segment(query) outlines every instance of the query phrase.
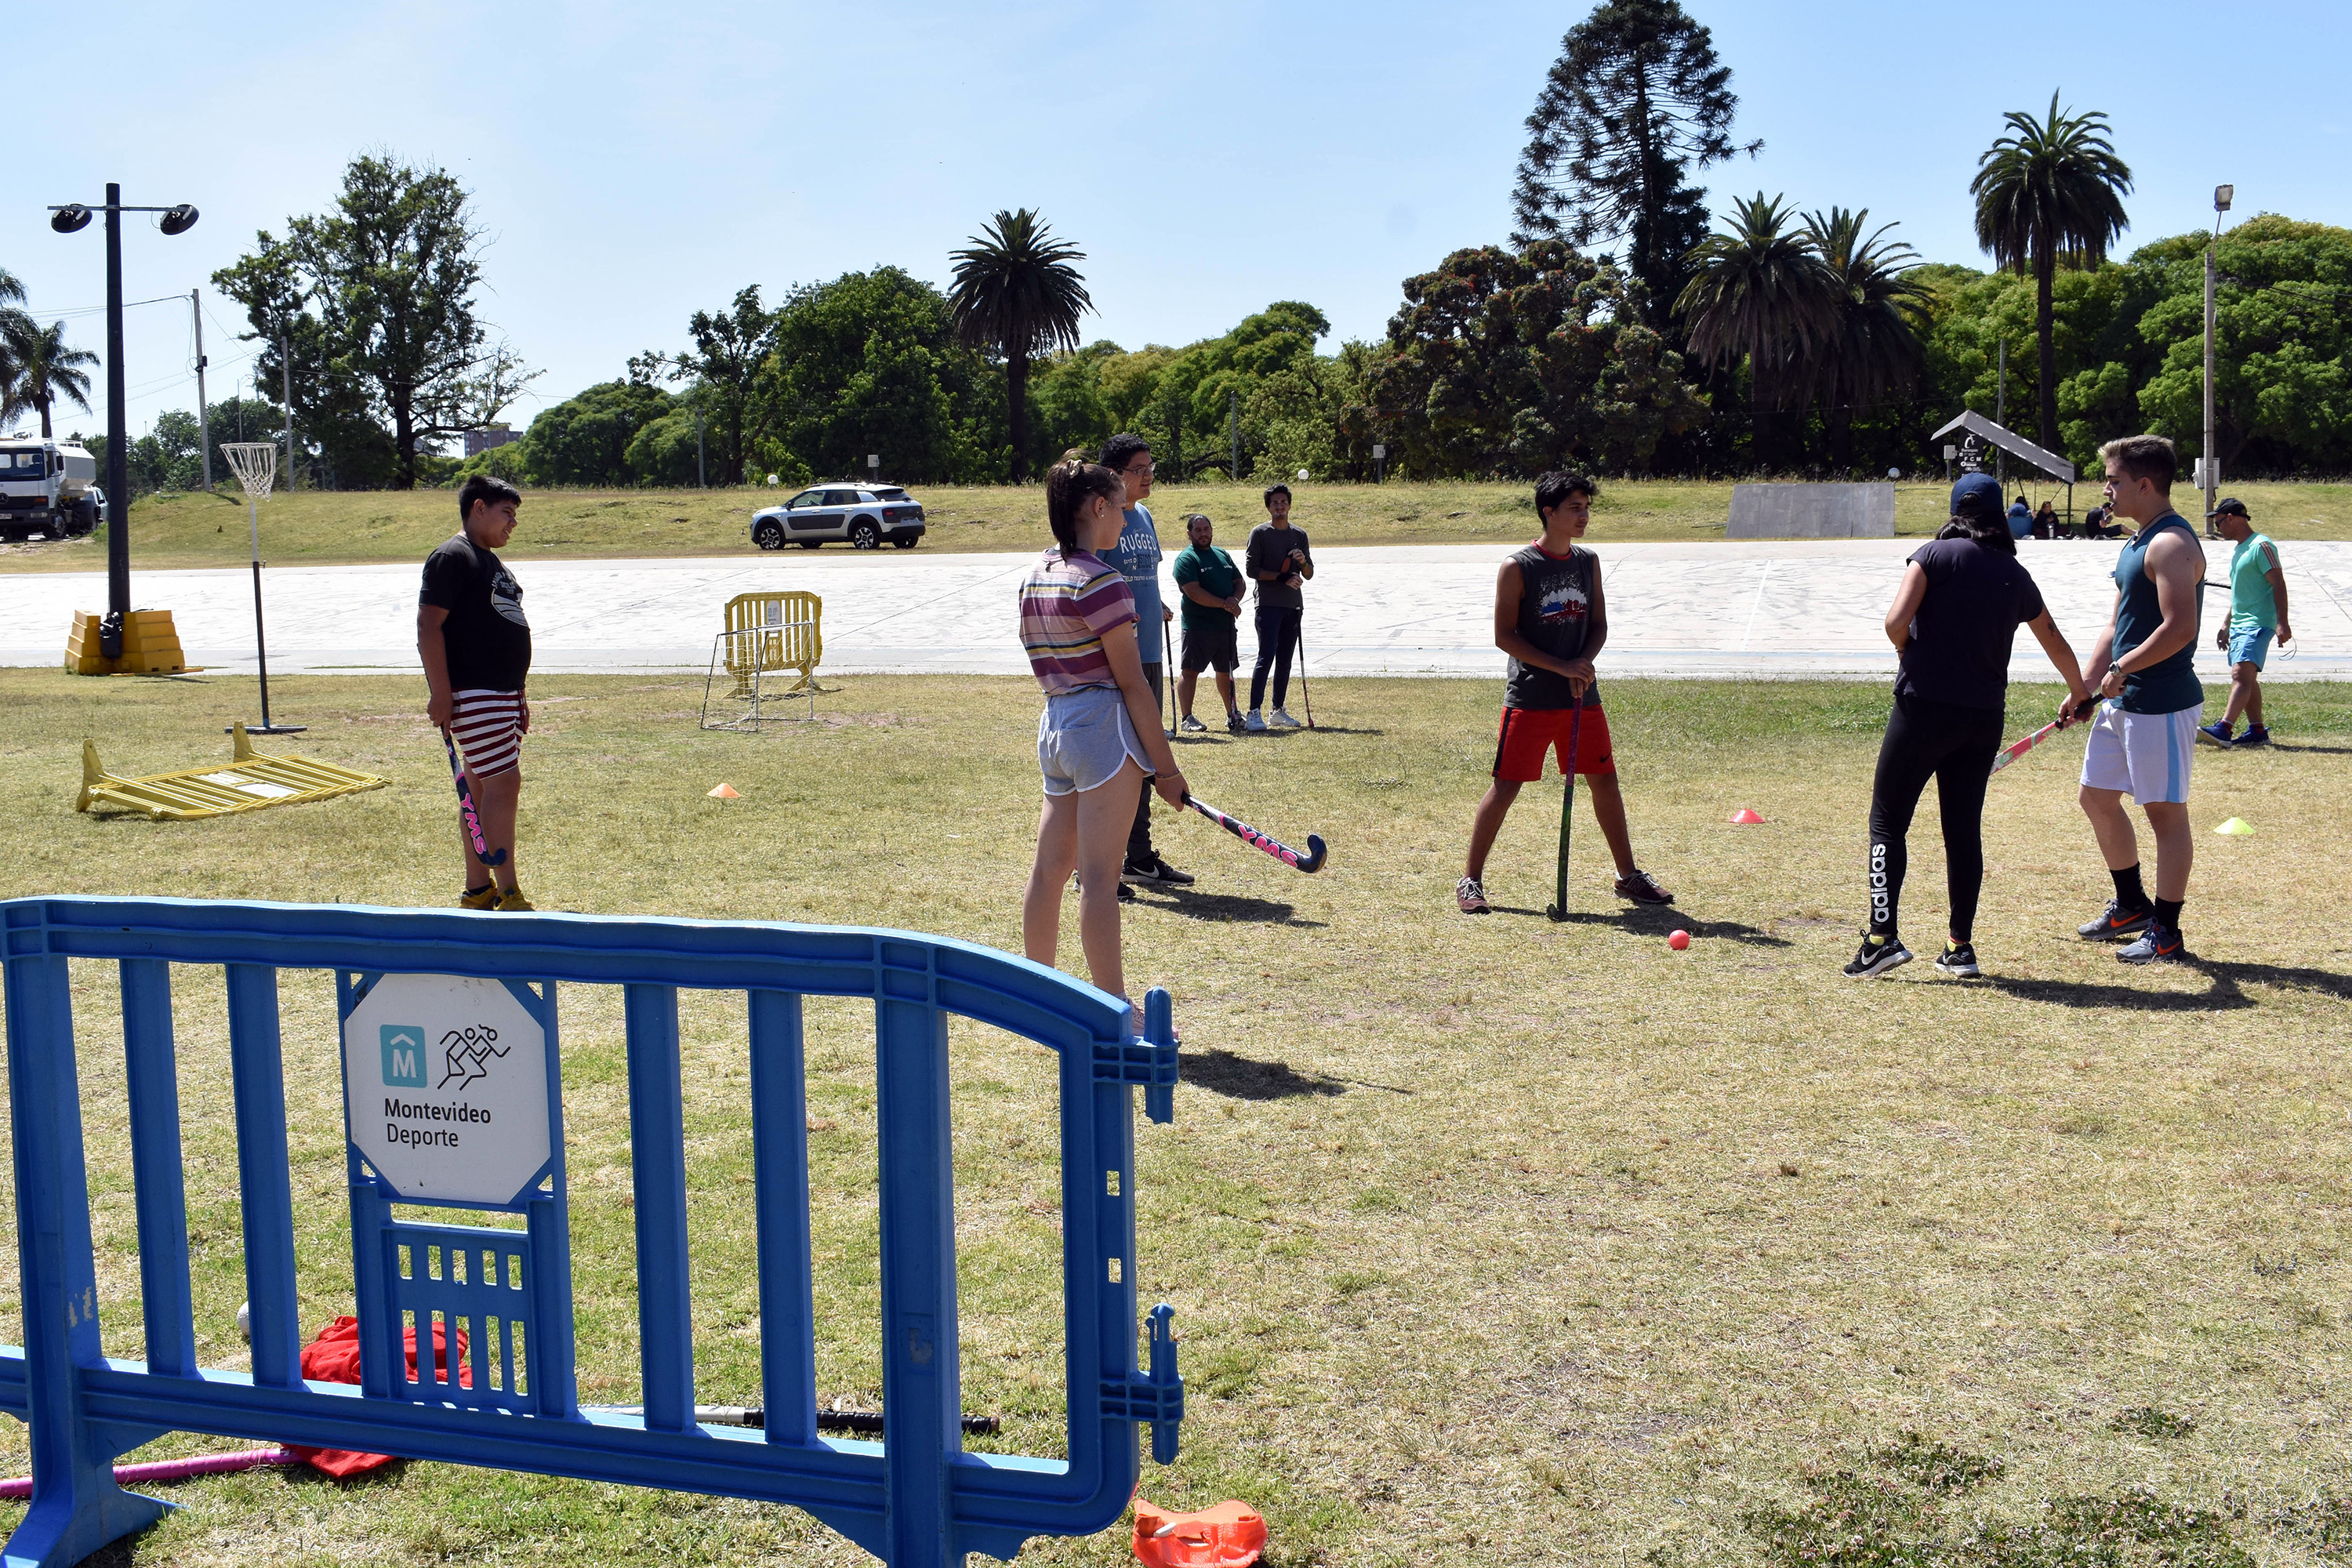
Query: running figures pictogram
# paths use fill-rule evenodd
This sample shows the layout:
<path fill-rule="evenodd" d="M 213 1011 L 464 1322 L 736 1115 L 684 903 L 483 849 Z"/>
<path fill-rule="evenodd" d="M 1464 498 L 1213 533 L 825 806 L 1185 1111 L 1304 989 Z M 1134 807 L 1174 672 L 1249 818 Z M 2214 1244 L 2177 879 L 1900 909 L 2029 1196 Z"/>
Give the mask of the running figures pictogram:
<path fill-rule="evenodd" d="M 487 1076 L 490 1058 L 506 1057 L 509 1047 L 495 1046 L 499 1032 L 489 1026 L 469 1026 L 446 1033 L 441 1042 L 444 1051 L 445 1073 L 436 1089 L 446 1088 L 454 1078 L 459 1089 Z"/>

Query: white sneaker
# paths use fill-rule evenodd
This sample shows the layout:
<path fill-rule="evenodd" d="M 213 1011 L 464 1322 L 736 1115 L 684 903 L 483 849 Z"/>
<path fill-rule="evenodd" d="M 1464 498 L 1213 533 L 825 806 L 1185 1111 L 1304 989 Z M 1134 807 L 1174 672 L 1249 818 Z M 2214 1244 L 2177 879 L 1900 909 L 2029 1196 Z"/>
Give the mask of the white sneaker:
<path fill-rule="evenodd" d="M 1179 731 L 1187 733 L 1199 733 L 1206 731 L 1207 726 L 1192 715 L 1188 714 L 1183 716 L 1179 724 Z"/>
<path fill-rule="evenodd" d="M 1269 727 L 1299 728 L 1303 727 L 1299 721 L 1289 715 L 1284 708 L 1277 707 L 1268 721 Z"/>
<path fill-rule="evenodd" d="M 1243 726 L 1245 731 L 1252 732 L 1264 732 L 1269 726 L 1259 710 L 1252 709 L 1243 721 Z"/>

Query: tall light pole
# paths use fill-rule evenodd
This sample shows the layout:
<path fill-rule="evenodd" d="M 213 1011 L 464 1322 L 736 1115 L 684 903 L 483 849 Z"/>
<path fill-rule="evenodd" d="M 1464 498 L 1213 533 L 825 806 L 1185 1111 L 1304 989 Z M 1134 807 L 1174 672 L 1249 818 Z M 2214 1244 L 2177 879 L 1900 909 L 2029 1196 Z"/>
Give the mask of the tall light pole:
<path fill-rule="evenodd" d="M 200 290 L 191 289 L 192 317 L 194 329 L 195 369 L 198 390 L 198 409 L 203 488 L 208 494 L 212 489 L 211 457 L 205 374 L 207 363 L 203 348 Z"/>
<path fill-rule="evenodd" d="M 2214 229 L 2204 259 L 2203 428 L 2200 453 L 2206 528 L 2209 537 L 2215 531 L 2210 519 L 2218 489 L 2218 463 L 2215 447 L 2216 437 L 2214 344 L 2216 320 L 2216 250 L 2221 218 L 2231 207 L 2235 187 L 2222 184 L 2214 189 Z"/>
<path fill-rule="evenodd" d="M 166 207 L 121 205 L 119 184 L 109 183 L 101 209 L 106 215 L 107 289 L 108 460 L 107 464 L 109 611 L 100 629 L 100 652 L 110 659 L 121 657 L 123 620 L 130 609 L 128 529 L 127 400 L 123 350 L 121 215 L 126 212 L 161 213 L 160 227 L 168 237 L 181 234 L 197 223 L 198 210 L 186 203 Z M 79 203 L 52 205 L 51 228 L 61 234 L 76 233 L 89 226 L 94 211 Z"/>

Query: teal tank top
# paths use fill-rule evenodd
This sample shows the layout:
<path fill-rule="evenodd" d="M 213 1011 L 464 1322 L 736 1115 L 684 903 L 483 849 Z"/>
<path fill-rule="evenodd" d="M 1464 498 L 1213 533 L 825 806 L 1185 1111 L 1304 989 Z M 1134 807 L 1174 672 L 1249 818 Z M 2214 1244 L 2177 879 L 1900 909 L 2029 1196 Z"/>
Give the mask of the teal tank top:
<path fill-rule="evenodd" d="M 2169 513 L 2137 533 L 2124 545 L 2112 575 L 2121 594 L 2116 612 L 2113 658 L 2118 661 L 2157 632 L 2163 620 L 2157 583 L 2146 569 L 2146 550 L 2162 532 L 2178 528 L 2194 543 L 2196 535 L 2177 513 Z M 2201 707 L 2204 693 L 2193 667 L 2197 627 L 2192 624 L 2192 634 L 2179 650 L 2158 664 L 2126 675 L 2121 706 L 2127 712 L 2158 714 Z"/>

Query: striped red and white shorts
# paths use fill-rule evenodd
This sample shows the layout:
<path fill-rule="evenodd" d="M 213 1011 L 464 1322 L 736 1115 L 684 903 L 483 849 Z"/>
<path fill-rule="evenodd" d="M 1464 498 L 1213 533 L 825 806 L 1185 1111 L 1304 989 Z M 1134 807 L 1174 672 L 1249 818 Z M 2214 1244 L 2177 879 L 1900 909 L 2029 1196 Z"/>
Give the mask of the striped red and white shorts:
<path fill-rule="evenodd" d="M 523 693 L 484 689 L 465 689 L 455 692 L 452 734 L 462 753 L 469 776 L 477 780 L 492 776 L 520 766 Z"/>

